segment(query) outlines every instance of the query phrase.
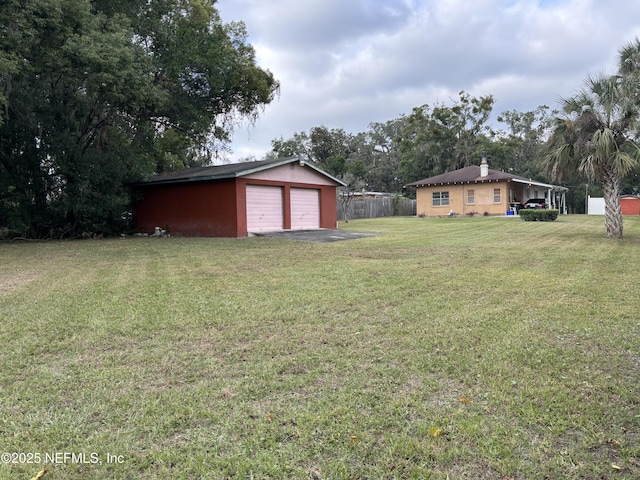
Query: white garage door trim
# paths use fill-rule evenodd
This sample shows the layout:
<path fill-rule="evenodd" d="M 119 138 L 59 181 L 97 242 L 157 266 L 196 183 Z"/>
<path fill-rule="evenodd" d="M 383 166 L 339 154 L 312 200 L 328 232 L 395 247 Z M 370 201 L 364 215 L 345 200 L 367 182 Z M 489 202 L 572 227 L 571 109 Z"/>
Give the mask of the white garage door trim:
<path fill-rule="evenodd" d="M 291 188 L 290 192 L 291 220 L 291 229 L 316 229 L 320 228 L 320 199 L 319 190 L 315 189 Z"/>
<path fill-rule="evenodd" d="M 258 185 L 247 185 L 246 190 L 246 200 L 247 228 L 248 232 L 259 232 L 283 230 L 283 197 L 282 188 L 278 187 Z"/>

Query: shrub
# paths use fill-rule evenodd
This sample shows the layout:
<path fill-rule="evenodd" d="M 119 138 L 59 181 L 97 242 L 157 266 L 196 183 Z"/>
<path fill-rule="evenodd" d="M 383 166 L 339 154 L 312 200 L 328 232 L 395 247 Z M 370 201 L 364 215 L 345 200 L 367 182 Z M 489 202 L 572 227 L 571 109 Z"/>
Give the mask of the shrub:
<path fill-rule="evenodd" d="M 519 213 L 522 220 L 527 221 L 548 221 L 546 222 L 554 221 L 557 219 L 559 211 L 556 209 L 521 209 Z"/>

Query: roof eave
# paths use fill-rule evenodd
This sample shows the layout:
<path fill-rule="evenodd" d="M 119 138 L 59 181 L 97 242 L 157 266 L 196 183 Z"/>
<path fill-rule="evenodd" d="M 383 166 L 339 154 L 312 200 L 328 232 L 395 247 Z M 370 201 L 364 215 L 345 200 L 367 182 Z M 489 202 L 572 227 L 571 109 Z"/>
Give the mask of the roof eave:
<path fill-rule="evenodd" d="M 336 183 L 340 186 L 345 187 L 347 186 L 347 184 L 340 180 L 325 172 L 311 164 L 303 160 L 299 160 L 302 167 L 306 166 L 314 170 L 318 173 L 330 179 Z"/>
<path fill-rule="evenodd" d="M 300 157 L 288 157 L 290 158 L 285 158 L 280 161 L 276 161 L 267 165 L 263 165 L 255 168 L 241 171 L 236 173 L 235 177 L 241 177 L 274 168 L 293 163 L 298 162 L 301 167 L 308 167 L 314 170 L 318 173 L 332 180 L 341 186 L 346 186 L 345 183 L 318 168 Z"/>
<path fill-rule="evenodd" d="M 216 175 L 200 176 L 192 177 L 172 178 L 164 180 L 155 180 L 151 179 L 132 183 L 127 184 L 130 186 L 141 186 L 162 185 L 173 184 L 194 183 L 235 178 L 237 175 L 230 173 L 232 174 Z"/>
<path fill-rule="evenodd" d="M 289 158 L 284 158 L 278 161 L 264 165 L 259 166 L 254 168 L 243 170 L 236 172 L 235 171 L 233 176 L 237 178 L 277 167 L 278 167 L 299 161 L 302 163 L 301 159 L 298 157 L 287 157 Z"/>
<path fill-rule="evenodd" d="M 461 185 L 477 183 L 492 182 L 498 182 L 502 181 L 507 182 L 511 179 L 473 179 L 475 180 L 470 180 L 447 182 L 438 182 L 419 184 L 408 184 L 404 186 L 407 187 L 418 188 L 423 187 L 441 186 L 450 185 Z"/>
<path fill-rule="evenodd" d="M 538 186 L 556 190 L 561 191 L 567 191 L 570 190 L 566 187 L 548 184 L 541 182 L 530 180 L 517 178 L 513 178 L 512 181 L 519 183 Z"/>
<path fill-rule="evenodd" d="M 554 185 L 522 178 L 513 177 L 511 178 L 502 178 L 498 179 L 484 178 L 480 178 L 472 180 L 449 182 L 444 182 L 422 183 L 418 184 L 414 183 L 405 185 L 407 187 L 417 188 L 438 186 L 462 184 L 470 184 L 490 182 L 513 182 L 544 187 L 558 191 L 568 191 L 569 189 L 565 187 Z"/>
<path fill-rule="evenodd" d="M 339 186 L 346 186 L 346 184 L 311 164 L 298 157 L 288 157 L 264 165 L 228 173 L 208 175 L 196 176 L 175 177 L 159 180 L 152 179 L 128 184 L 130 186 L 141 186 L 162 185 L 175 184 L 194 183 L 238 178 L 297 162 L 299 162 L 301 167 L 308 167 L 320 174 L 328 178 Z"/>

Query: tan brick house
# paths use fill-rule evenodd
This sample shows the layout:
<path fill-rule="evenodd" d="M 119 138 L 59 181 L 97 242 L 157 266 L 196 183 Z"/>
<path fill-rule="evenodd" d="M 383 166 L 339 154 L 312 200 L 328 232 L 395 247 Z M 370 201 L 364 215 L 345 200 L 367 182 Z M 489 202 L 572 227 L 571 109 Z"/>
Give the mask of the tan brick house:
<path fill-rule="evenodd" d="M 566 213 L 565 194 L 568 188 L 543 183 L 501 171 L 489 169 L 486 155 L 483 156 L 480 166 L 470 166 L 457 170 L 414 182 L 405 186 L 416 188 L 417 215 L 430 217 L 443 216 L 453 213 L 457 215 L 477 214 L 502 215 L 515 213 L 520 205 L 532 198 L 544 198 L 549 208 L 559 209 L 561 213 Z"/>

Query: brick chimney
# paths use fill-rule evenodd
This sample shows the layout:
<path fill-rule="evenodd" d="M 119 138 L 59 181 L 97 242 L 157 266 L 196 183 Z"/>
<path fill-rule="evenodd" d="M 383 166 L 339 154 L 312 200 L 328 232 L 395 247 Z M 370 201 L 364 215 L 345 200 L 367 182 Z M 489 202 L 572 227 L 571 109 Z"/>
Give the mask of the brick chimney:
<path fill-rule="evenodd" d="M 487 177 L 489 168 L 488 167 L 487 156 L 485 151 L 483 151 L 482 154 L 482 159 L 480 167 L 480 176 L 483 177 Z"/>

